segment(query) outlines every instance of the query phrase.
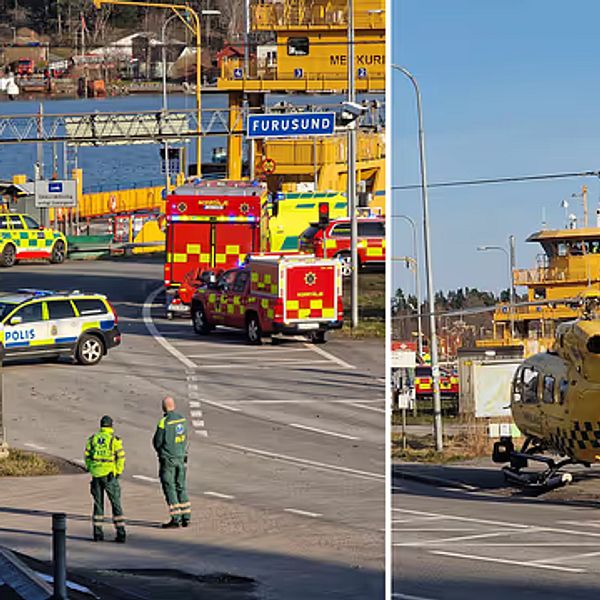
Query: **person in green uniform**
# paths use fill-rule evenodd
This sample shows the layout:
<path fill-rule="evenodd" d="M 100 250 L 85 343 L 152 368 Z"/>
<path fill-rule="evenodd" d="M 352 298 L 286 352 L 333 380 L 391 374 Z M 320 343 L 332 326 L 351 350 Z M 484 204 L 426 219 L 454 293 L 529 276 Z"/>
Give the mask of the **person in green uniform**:
<path fill-rule="evenodd" d="M 153 439 L 153 446 L 158 456 L 159 464 L 159 476 L 165 498 L 169 508 L 170 520 L 162 525 L 163 528 L 170 528 L 187 527 L 191 519 L 191 506 L 186 489 L 186 472 L 188 445 L 188 430 L 186 418 L 175 411 L 175 402 L 171 396 L 163 399 L 162 406 L 164 415 L 158 423 Z"/>
<path fill-rule="evenodd" d="M 116 529 L 116 542 L 125 543 L 126 539 L 125 521 L 120 497 L 121 493 L 119 478 L 123 471 L 125 460 L 125 453 L 121 439 L 114 434 L 112 417 L 105 415 L 100 422 L 100 430 L 88 438 L 85 451 L 85 467 L 92 477 L 90 488 L 93 499 L 93 541 L 101 541 L 105 538 L 103 532 L 104 510 L 104 493 L 106 492 L 111 505 L 114 525 Z"/>

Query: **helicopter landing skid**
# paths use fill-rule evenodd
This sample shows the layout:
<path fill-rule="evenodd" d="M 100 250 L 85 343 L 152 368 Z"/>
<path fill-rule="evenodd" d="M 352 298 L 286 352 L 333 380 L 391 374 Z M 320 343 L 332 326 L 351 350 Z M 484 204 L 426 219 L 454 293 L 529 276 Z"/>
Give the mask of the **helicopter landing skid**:
<path fill-rule="evenodd" d="M 526 439 L 521 451 L 515 451 L 513 443 L 511 438 L 502 438 L 494 444 L 493 458 L 494 462 L 510 462 L 509 466 L 502 467 L 507 482 L 520 487 L 542 491 L 547 491 L 561 487 L 572 482 L 573 478 L 571 473 L 559 473 L 562 468 L 575 462 L 571 457 L 558 461 L 540 454 L 546 450 L 543 446 L 538 444 L 530 445 L 533 441 L 530 437 Z M 545 464 L 547 469 L 539 471 L 522 471 L 529 466 L 529 460 Z"/>

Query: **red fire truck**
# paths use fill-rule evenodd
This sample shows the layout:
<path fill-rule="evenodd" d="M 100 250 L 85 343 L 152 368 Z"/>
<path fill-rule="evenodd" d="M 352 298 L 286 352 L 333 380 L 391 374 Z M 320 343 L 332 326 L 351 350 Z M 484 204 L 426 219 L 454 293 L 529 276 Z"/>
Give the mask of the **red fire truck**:
<path fill-rule="evenodd" d="M 342 286 L 340 262 L 335 259 L 320 259 L 309 255 L 264 253 L 260 255 L 249 255 L 242 267 L 226 271 L 213 283 L 208 283 L 198 288 L 192 299 L 192 323 L 197 334 L 207 334 L 218 325 L 245 330 L 248 343 L 260 344 L 264 336 L 275 334 L 290 335 L 306 334 L 314 343 L 325 343 L 327 330 L 342 328 L 343 321 Z"/>
<path fill-rule="evenodd" d="M 177 187 L 166 199 L 166 256 L 164 272 L 164 284 L 171 293 L 186 281 L 196 280 L 197 276 L 204 271 L 212 270 L 216 273 L 239 265 L 249 252 L 259 252 L 265 248 L 266 234 L 261 216 L 266 208 L 268 198 L 266 184 L 244 181 L 196 181 Z M 189 309 L 180 300 L 170 307 L 181 305 L 183 310 Z"/>
<path fill-rule="evenodd" d="M 426 399 L 432 397 L 433 393 L 433 383 L 431 366 L 427 365 L 418 365 L 415 370 L 415 388 L 417 399 L 422 398 Z M 440 392 L 442 397 L 451 400 L 458 400 L 459 390 L 459 381 L 458 376 L 447 370 L 440 369 Z"/>
<path fill-rule="evenodd" d="M 302 233 L 299 239 L 300 250 L 324 257 L 336 257 L 341 260 L 343 267 L 343 273 L 346 277 L 351 274 L 350 231 L 350 219 L 345 218 L 331 221 L 327 220 L 323 223 L 314 223 Z M 357 225 L 358 241 L 358 258 L 360 267 L 371 267 L 384 268 L 385 262 L 385 219 L 373 216 L 374 217 L 359 217 Z"/>

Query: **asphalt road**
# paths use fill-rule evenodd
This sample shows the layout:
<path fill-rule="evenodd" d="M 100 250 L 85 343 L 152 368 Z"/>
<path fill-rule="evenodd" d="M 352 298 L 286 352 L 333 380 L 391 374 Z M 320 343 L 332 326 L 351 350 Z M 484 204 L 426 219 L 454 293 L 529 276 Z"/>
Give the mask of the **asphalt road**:
<path fill-rule="evenodd" d="M 97 427 L 100 415 L 111 414 L 127 451 L 126 477 L 157 486 L 157 468 L 150 441 L 160 413 L 160 401 L 166 393 L 174 395 L 179 410 L 189 417 L 193 428 L 189 465 L 190 492 L 329 524 L 339 528 L 339 540 L 365 538 L 365 589 L 356 589 L 356 599 L 383 589 L 384 521 L 384 345 L 376 341 L 333 340 L 322 347 L 291 339 L 277 346 L 247 347 L 241 332 L 217 331 L 204 338 L 196 337 L 188 320 L 167 321 L 156 291 L 161 284 L 162 266 L 157 261 L 70 262 L 60 266 L 22 265 L 0 272 L 0 290 L 14 290 L 25 287 L 105 292 L 117 310 L 124 342 L 95 367 L 83 367 L 64 361 L 55 364 L 36 361 L 9 364 L 5 369 L 6 427 L 11 445 L 41 450 L 80 462 L 86 437 Z"/>
<path fill-rule="evenodd" d="M 461 600 L 473 598 L 492 600 L 509 598 L 531 600 L 596 598 L 600 587 L 600 517 L 597 508 L 564 505 L 534 498 L 518 497 L 506 498 L 487 492 L 470 492 L 445 489 L 402 479 L 394 479 L 392 502 L 393 596 L 396 600 Z"/>

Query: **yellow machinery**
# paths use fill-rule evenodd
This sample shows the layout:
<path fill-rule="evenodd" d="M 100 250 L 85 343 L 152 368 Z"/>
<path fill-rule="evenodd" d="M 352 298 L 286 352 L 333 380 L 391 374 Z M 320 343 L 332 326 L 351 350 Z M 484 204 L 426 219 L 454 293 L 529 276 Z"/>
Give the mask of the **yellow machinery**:
<path fill-rule="evenodd" d="M 251 4 L 251 20 L 253 32 L 274 32 L 276 37 L 273 42 L 258 46 L 248 65 L 248 74 L 244 73 L 244 58 L 234 57 L 223 61 L 221 77 L 218 82 L 219 88 L 231 91 L 236 90 L 248 92 L 281 92 L 300 91 L 309 93 L 332 92 L 341 92 L 347 89 L 347 0 L 254 0 Z M 385 92 L 385 0 L 354 0 L 355 64 L 357 70 L 356 89 L 360 92 Z"/>
<path fill-rule="evenodd" d="M 262 145 L 262 154 L 257 154 L 255 172 L 260 173 L 267 162 L 274 170 L 265 176 L 270 189 L 275 190 L 280 189 L 298 191 L 304 190 L 319 191 L 346 191 L 347 174 L 346 135 L 337 135 L 329 138 L 286 140 L 266 140 Z M 368 206 L 384 214 L 385 210 L 385 137 L 383 133 L 372 133 L 360 132 L 358 136 L 357 153 L 357 177 L 359 188 L 368 198 Z"/>
<path fill-rule="evenodd" d="M 551 347 L 557 326 L 560 322 L 580 317 L 583 311 L 573 303 L 563 302 L 591 292 L 600 292 L 600 228 L 587 228 L 556 230 L 544 230 L 532 234 L 526 241 L 540 243 L 544 251 L 538 258 L 538 267 L 531 269 L 514 270 L 513 275 L 514 286 L 527 286 L 530 305 L 514 307 L 515 338 L 510 335 L 511 312 L 508 304 L 501 305 L 493 314 L 493 339 L 477 341 L 478 346 L 486 347 L 502 345 L 524 345 L 526 356 Z"/>
<path fill-rule="evenodd" d="M 242 135 L 243 123 L 239 117 L 245 95 L 250 107 L 264 107 L 266 93 L 302 92 L 307 94 L 330 93 L 344 93 L 347 89 L 347 0 L 251 0 L 251 29 L 264 37 L 265 31 L 274 34 L 275 40 L 252 48 L 247 67 L 243 57 L 223 58 L 218 88 L 229 93 L 230 126 L 241 133 L 229 136 L 228 161 L 228 178 L 241 179 Z M 272 190 L 296 188 L 299 192 L 311 186 L 314 191 L 344 191 L 346 186 L 345 138 L 341 136 L 329 140 L 295 139 L 254 142 L 258 174 L 265 160 L 276 169 L 267 177 Z M 385 0 L 354 0 L 354 11 L 356 88 L 358 92 L 385 93 Z M 367 193 L 380 200 L 379 207 L 383 207 L 385 149 L 381 132 L 364 133 L 359 136 L 357 170 Z"/>

